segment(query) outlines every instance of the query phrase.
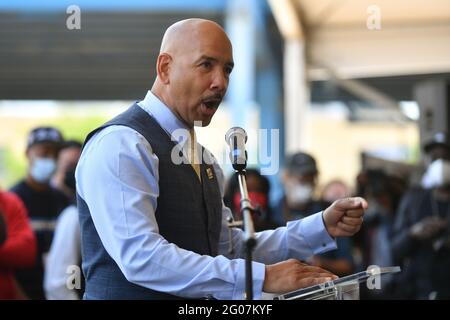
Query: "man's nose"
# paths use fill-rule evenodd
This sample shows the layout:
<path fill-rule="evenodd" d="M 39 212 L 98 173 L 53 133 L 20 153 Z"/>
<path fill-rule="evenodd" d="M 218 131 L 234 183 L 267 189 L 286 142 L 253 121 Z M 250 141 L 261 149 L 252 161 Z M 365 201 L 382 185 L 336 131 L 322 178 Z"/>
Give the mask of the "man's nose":
<path fill-rule="evenodd" d="M 226 76 L 224 71 L 218 71 L 214 73 L 214 74 L 211 85 L 211 89 L 216 90 L 223 92 L 226 91 L 228 84 L 228 77 Z"/>

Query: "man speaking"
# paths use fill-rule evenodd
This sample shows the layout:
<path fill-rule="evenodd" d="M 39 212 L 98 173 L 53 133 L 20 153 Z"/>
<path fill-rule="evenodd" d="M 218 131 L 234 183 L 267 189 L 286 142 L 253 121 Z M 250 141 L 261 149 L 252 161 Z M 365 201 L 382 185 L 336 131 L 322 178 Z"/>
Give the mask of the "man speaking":
<path fill-rule="evenodd" d="M 164 299 L 187 298 L 244 299 L 245 285 L 245 263 L 242 258 L 243 232 L 237 228 L 232 230 L 233 255 L 228 253 L 229 239 L 226 220 L 232 213 L 223 205 L 223 174 L 216 159 L 195 140 L 194 121 L 208 126 L 226 92 L 233 67 L 232 45 L 223 29 L 215 22 L 199 19 L 187 19 L 174 24 L 165 31 L 156 65 L 157 78 L 144 99 L 88 135 L 76 172 L 79 212 L 81 225 L 83 270 L 86 280 L 85 299 Z M 363 198 L 348 198 L 336 202 L 324 211 L 289 224 L 285 227 L 256 234 L 258 244 L 254 251 L 253 274 L 254 298 L 260 298 L 262 292 L 283 293 L 333 279 L 334 275 L 320 268 L 306 265 L 297 260 L 336 248 L 334 237 L 353 235 L 359 230 L 367 203 Z M 174 161 L 174 154 L 181 156 L 189 161 Z M 181 131 L 185 133 L 178 142 L 173 136 Z"/>

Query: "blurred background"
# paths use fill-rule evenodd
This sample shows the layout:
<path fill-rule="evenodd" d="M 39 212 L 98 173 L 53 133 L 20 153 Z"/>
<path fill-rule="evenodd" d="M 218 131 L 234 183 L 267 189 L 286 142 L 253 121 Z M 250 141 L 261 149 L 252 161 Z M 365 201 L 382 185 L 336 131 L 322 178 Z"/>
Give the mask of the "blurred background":
<path fill-rule="evenodd" d="M 259 154 L 257 139 L 258 129 L 279 129 L 279 148 L 272 147 L 280 161 L 280 171 L 266 177 L 270 184 L 269 199 L 276 204 L 284 195 L 282 171 L 290 154 L 301 151 L 314 156 L 318 170 L 316 196 L 320 195 L 324 186 L 333 180 L 340 180 L 347 188 L 346 194 L 358 194 L 367 179 L 366 172 L 379 171 L 401 187 L 398 197 L 418 181 L 426 166 L 423 145 L 437 133 L 448 134 L 450 122 L 450 2 L 445 0 L 141 0 L 118 2 L 95 0 L 43 0 L 38 2 L 0 0 L 0 187 L 8 189 L 27 173 L 25 152 L 28 133 L 37 126 L 53 126 L 60 129 L 65 139 L 83 140 L 88 132 L 144 97 L 155 79 L 155 64 L 162 35 L 168 26 L 180 19 L 198 17 L 214 20 L 225 28 L 233 44 L 235 66 L 226 98 L 209 127 L 198 129 L 199 141 L 207 147 L 220 159 L 226 159 L 224 136 L 229 127 L 240 126 L 246 129 L 250 137 L 247 147 L 251 164 L 256 168 L 264 167 Z M 232 174 L 231 165 L 223 165 L 227 177 Z M 73 18 L 79 12 L 79 25 L 74 27 Z"/>

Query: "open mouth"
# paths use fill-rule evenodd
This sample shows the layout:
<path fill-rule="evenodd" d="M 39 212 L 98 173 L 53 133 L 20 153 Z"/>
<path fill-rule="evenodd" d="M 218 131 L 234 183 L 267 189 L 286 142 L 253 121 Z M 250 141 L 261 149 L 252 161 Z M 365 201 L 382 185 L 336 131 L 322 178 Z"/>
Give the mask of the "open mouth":
<path fill-rule="evenodd" d="M 208 98 L 202 101 L 203 104 L 209 109 L 217 109 L 219 106 L 222 100 L 222 98 L 220 97 L 216 97 L 212 98 Z"/>

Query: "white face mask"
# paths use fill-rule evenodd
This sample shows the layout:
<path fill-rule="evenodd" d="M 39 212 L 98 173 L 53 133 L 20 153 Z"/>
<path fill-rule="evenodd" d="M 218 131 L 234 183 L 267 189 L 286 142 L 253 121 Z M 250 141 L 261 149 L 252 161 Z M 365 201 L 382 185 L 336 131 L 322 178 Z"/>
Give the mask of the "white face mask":
<path fill-rule="evenodd" d="M 32 164 L 30 172 L 31 175 L 34 180 L 40 183 L 44 183 L 49 181 L 56 169 L 56 162 L 54 159 L 48 158 L 35 158 L 32 163 Z"/>
<path fill-rule="evenodd" d="M 286 197 L 289 205 L 294 206 L 301 205 L 306 203 L 310 200 L 311 200 L 313 192 L 313 188 L 311 184 L 303 184 L 288 182 L 286 185 Z"/>
<path fill-rule="evenodd" d="M 429 189 L 439 187 L 450 184 L 450 161 L 445 160 L 441 159 L 437 159 L 430 164 L 425 173 L 422 179 L 422 187 Z"/>

